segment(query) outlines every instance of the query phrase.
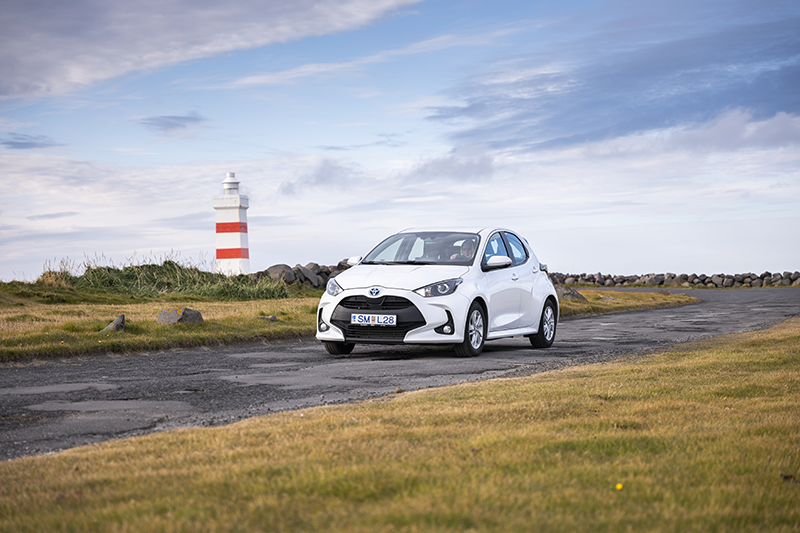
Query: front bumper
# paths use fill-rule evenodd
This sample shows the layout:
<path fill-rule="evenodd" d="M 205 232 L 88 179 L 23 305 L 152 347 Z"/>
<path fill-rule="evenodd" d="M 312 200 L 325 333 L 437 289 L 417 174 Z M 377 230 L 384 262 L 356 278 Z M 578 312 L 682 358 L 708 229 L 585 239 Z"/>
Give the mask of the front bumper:
<path fill-rule="evenodd" d="M 357 289 L 345 290 L 334 298 L 326 293 L 321 299 L 317 314 L 317 329 L 316 338 L 322 341 L 391 344 L 448 344 L 459 343 L 463 341 L 466 314 L 470 301 L 457 292 L 446 296 L 426 298 L 409 291 L 382 288 L 382 295 L 377 298 L 370 298 L 366 289 Z M 363 313 L 397 315 L 397 326 L 361 325 L 350 325 L 350 314 Z M 452 324 L 452 334 L 442 333 L 442 326 Z M 320 324 L 325 324 L 328 329 L 324 332 L 320 328 Z"/>

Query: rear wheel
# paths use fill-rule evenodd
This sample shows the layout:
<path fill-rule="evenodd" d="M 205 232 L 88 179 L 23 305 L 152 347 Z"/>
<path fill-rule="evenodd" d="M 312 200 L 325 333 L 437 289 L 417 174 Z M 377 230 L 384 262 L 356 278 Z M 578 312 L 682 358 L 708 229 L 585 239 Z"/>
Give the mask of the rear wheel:
<path fill-rule="evenodd" d="M 355 347 L 354 343 L 335 342 L 327 341 L 322 341 L 328 353 L 334 355 L 346 355 L 351 353 Z"/>
<path fill-rule="evenodd" d="M 460 357 L 474 357 L 478 355 L 482 352 L 485 343 L 486 331 L 486 319 L 484 311 L 481 305 L 477 302 L 473 302 L 468 312 L 465 330 L 464 339 L 462 343 L 455 345 L 455 353 Z"/>
<path fill-rule="evenodd" d="M 552 300 L 547 300 L 543 309 L 538 332 L 536 334 L 529 337 L 531 344 L 534 348 L 547 348 L 552 345 L 555 337 L 557 322 L 555 306 Z"/>

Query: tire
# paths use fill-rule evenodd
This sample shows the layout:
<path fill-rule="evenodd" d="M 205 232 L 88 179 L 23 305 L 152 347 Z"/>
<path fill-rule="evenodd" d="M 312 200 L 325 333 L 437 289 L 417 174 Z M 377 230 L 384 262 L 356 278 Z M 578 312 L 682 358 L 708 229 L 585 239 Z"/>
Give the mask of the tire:
<path fill-rule="evenodd" d="M 336 355 L 346 355 L 351 353 L 355 347 L 354 343 L 335 342 L 327 341 L 323 341 L 325 348 L 329 354 Z"/>
<path fill-rule="evenodd" d="M 468 311 L 464 335 L 464 341 L 454 347 L 456 355 L 460 357 L 475 357 L 481 353 L 485 343 L 487 327 L 487 322 L 485 312 L 482 306 L 477 302 L 473 302 Z"/>
<path fill-rule="evenodd" d="M 554 303 L 548 299 L 545 303 L 542 313 L 539 327 L 539 331 L 535 334 L 529 337 L 531 344 L 534 348 L 549 348 L 554 342 L 557 324 L 557 316 Z"/>

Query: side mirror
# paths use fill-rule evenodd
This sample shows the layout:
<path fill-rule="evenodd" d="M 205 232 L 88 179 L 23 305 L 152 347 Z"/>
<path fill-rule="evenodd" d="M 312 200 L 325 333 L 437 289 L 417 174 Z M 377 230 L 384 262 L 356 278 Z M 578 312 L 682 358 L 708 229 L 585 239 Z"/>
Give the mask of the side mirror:
<path fill-rule="evenodd" d="M 488 259 L 485 265 L 485 270 L 490 270 L 503 268 L 512 265 L 512 260 L 507 256 L 498 256 L 493 256 Z"/>
<path fill-rule="evenodd" d="M 549 274 L 548 270 L 548 266 L 545 264 L 540 263 L 539 267 L 540 269 L 541 270 Z"/>
<path fill-rule="evenodd" d="M 360 256 L 352 256 L 354 257 L 350 257 L 347 261 L 348 266 L 355 266 L 361 261 L 362 257 Z"/>

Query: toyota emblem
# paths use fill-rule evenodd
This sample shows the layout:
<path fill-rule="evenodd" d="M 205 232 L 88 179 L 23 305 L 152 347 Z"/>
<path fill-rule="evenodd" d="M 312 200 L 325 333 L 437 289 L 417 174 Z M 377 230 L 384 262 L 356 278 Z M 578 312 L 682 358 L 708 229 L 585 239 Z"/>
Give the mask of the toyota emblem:
<path fill-rule="evenodd" d="M 380 288 L 374 287 L 370 289 L 369 290 L 369 295 L 374 298 L 379 296 L 381 292 Z"/>

